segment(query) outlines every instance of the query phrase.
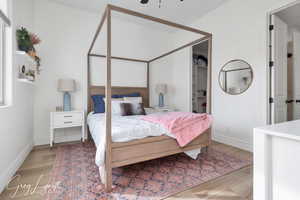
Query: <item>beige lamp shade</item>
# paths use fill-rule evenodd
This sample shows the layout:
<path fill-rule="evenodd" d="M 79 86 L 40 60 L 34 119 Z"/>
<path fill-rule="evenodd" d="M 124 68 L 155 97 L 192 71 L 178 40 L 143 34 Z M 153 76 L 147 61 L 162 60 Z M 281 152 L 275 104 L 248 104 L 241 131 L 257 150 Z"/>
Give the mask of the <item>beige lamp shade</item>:
<path fill-rule="evenodd" d="M 63 92 L 72 92 L 76 90 L 76 87 L 75 80 L 71 79 L 59 79 L 58 82 L 58 91 Z"/>
<path fill-rule="evenodd" d="M 158 84 L 156 87 L 156 92 L 159 94 L 166 94 L 167 92 L 167 85 L 165 84 Z"/>

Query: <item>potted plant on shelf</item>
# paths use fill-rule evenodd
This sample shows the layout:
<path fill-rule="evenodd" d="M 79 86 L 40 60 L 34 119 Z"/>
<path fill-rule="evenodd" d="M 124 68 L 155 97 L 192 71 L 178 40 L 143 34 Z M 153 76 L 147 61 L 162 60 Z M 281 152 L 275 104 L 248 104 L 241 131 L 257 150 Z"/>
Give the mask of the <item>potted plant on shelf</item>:
<path fill-rule="evenodd" d="M 26 28 L 22 27 L 19 29 L 18 29 L 16 33 L 18 45 L 18 49 L 25 52 L 34 59 L 37 65 L 37 71 L 39 74 L 40 70 L 40 63 L 41 59 L 38 57 L 34 46 L 39 44 L 41 41 L 37 35 L 29 32 L 28 31 Z"/>

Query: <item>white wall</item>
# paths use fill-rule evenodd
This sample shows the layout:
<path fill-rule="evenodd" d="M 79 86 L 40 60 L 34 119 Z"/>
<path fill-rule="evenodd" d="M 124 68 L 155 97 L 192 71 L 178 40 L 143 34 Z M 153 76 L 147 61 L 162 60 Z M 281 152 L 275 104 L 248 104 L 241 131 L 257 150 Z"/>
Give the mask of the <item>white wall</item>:
<path fill-rule="evenodd" d="M 200 19 L 191 25 L 213 33 L 212 78 L 212 111 L 214 119 L 213 132 L 213 136 L 216 140 L 239 147 L 250 150 L 252 149 L 252 136 L 253 128 L 267 123 L 267 51 L 267 12 L 294 1 L 290 0 L 266 0 L 262 1 L 258 0 L 249 1 L 231 0 Z M 254 72 L 254 81 L 250 88 L 243 94 L 236 96 L 232 96 L 224 93 L 219 86 L 218 81 L 218 75 L 222 66 L 231 59 L 243 59 L 252 65 Z M 181 33 L 177 38 L 185 37 Z"/>
<path fill-rule="evenodd" d="M 35 28 L 36 32 L 40 37 L 42 42 L 37 49 L 42 60 L 42 64 L 43 70 L 37 81 L 34 108 L 34 140 L 36 145 L 49 143 L 49 112 L 55 110 L 55 107 L 62 104 L 62 94 L 56 91 L 58 78 L 72 78 L 76 80 L 78 88 L 77 92 L 72 94 L 72 104 L 75 109 L 84 109 L 86 104 L 86 69 L 87 65 L 86 56 L 95 32 L 100 20 L 102 13 L 96 14 L 66 6 L 45 0 L 35 0 Z M 153 30 L 141 25 L 130 22 L 122 21 L 118 17 L 112 19 L 112 52 L 113 56 L 122 56 L 141 59 L 148 57 L 147 59 L 157 56 L 165 52 L 168 48 L 168 32 L 157 29 Z M 113 85 L 120 86 L 126 86 L 145 87 L 147 82 L 146 77 L 146 65 L 142 63 L 131 63 L 127 62 L 113 61 Z M 97 58 L 92 58 L 92 76 L 93 84 L 102 86 L 105 82 L 105 59 Z M 56 131 L 57 141 L 65 141 L 78 140 L 80 137 L 80 130 L 76 128 Z M 102 51 L 105 44 L 102 38 L 96 41 L 94 53 L 106 53 Z M 105 33 L 105 29 L 101 32 Z"/>
<path fill-rule="evenodd" d="M 168 85 L 168 92 L 165 97 L 165 104 L 180 110 L 181 111 L 191 111 L 191 85 L 190 81 L 191 59 L 190 49 L 186 48 L 161 59 L 154 61 L 150 66 L 150 82 L 151 86 L 150 91 L 150 105 L 153 106 L 158 105 L 158 95 L 155 91 L 155 85 L 163 83 Z"/>
<path fill-rule="evenodd" d="M 13 56 L 12 75 L 13 79 L 12 82 L 12 104 L 5 108 L 0 108 L 0 122 L 1 120 L 0 133 L 1 137 L 0 144 L 0 192 L 1 192 L 12 176 L 22 163 L 31 149 L 33 144 L 33 106 L 34 86 L 29 84 L 18 82 L 16 81 L 19 58 L 15 54 L 16 49 L 15 38 L 13 36 L 13 50 L 12 54 Z M 12 4 L 10 8 L 12 16 L 13 29 L 12 32 L 15 36 L 16 27 L 22 26 L 26 27 L 30 30 L 32 30 L 33 13 L 33 2 L 30 0 L 25 1 L 21 0 L 8 1 Z"/>
<path fill-rule="evenodd" d="M 95 19 L 96 15 L 56 4 L 46 0 L 35 0 L 35 16 L 34 23 L 36 35 L 37 33 L 42 41 L 37 50 L 41 59 L 41 66 L 43 69 L 41 73 L 37 78 L 36 85 L 36 91 L 34 99 L 34 141 L 36 145 L 46 144 L 49 143 L 50 111 L 55 111 L 55 106 L 61 106 L 63 95 L 57 91 L 57 80 L 60 78 L 71 78 L 76 80 L 77 92 L 72 94 L 72 104 L 75 109 L 83 109 L 84 105 L 84 95 L 83 91 L 85 87 L 85 81 L 86 72 L 85 67 L 87 62 L 86 57 L 89 43 L 91 42 L 97 23 Z M 64 136 L 62 140 L 74 140 L 79 138 L 79 129 L 75 128 L 64 131 L 56 131 L 57 135 Z M 73 131 L 77 132 L 74 139 Z"/>

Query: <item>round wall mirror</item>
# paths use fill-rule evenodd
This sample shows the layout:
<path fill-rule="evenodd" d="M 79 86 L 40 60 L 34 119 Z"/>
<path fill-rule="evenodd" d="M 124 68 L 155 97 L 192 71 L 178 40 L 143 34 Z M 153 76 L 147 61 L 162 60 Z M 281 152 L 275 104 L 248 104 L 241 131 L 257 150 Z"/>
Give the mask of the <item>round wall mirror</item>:
<path fill-rule="evenodd" d="M 252 83 L 253 79 L 253 71 L 251 65 L 246 62 L 242 60 L 232 60 L 225 64 L 221 70 L 219 74 L 219 82 L 220 86 L 224 92 L 225 92 L 232 95 L 236 95 L 240 94 L 244 92 L 249 88 Z"/>

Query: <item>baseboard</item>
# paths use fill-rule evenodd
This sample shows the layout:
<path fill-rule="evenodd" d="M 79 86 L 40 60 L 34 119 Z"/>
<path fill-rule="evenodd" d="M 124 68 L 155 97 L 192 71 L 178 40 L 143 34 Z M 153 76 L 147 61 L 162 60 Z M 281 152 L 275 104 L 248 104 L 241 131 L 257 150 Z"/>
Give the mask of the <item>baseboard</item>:
<path fill-rule="evenodd" d="M 81 135 L 76 135 L 72 136 L 63 136 L 55 137 L 54 143 L 65 143 L 72 142 L 81 141 Z M 49 145 L 49 139 L 47 138 L 45 139 L 39 139 L 37 142 L 37 139 L 34 143 L 35 146 L 48 145 Z"/>
<path fill-rule="evenodd" d="M 28 155 L 31 151 L 33 147 L 33 143 L 29 144 L 28 144 L 19 154 L 14 161 L 10 164 L 8 168 L 2 172 L 1 171 L 0 182 L 0 193 L 5 189 L 7 185 L 11 180 L 11 179 L 15 174 L 17 171 L 21 166 Z"/>
<path fill-rule="evenodd" d="M 251 143 L 243 141 L 239 139 L 225 135 L 221 134 L 213 134 L 212 138 L 214 139 L 212 140 L 222 143 L 239 148 L 240 149 L 245 150 L 251 152 L 253 152 L 253 145 Z"/>

